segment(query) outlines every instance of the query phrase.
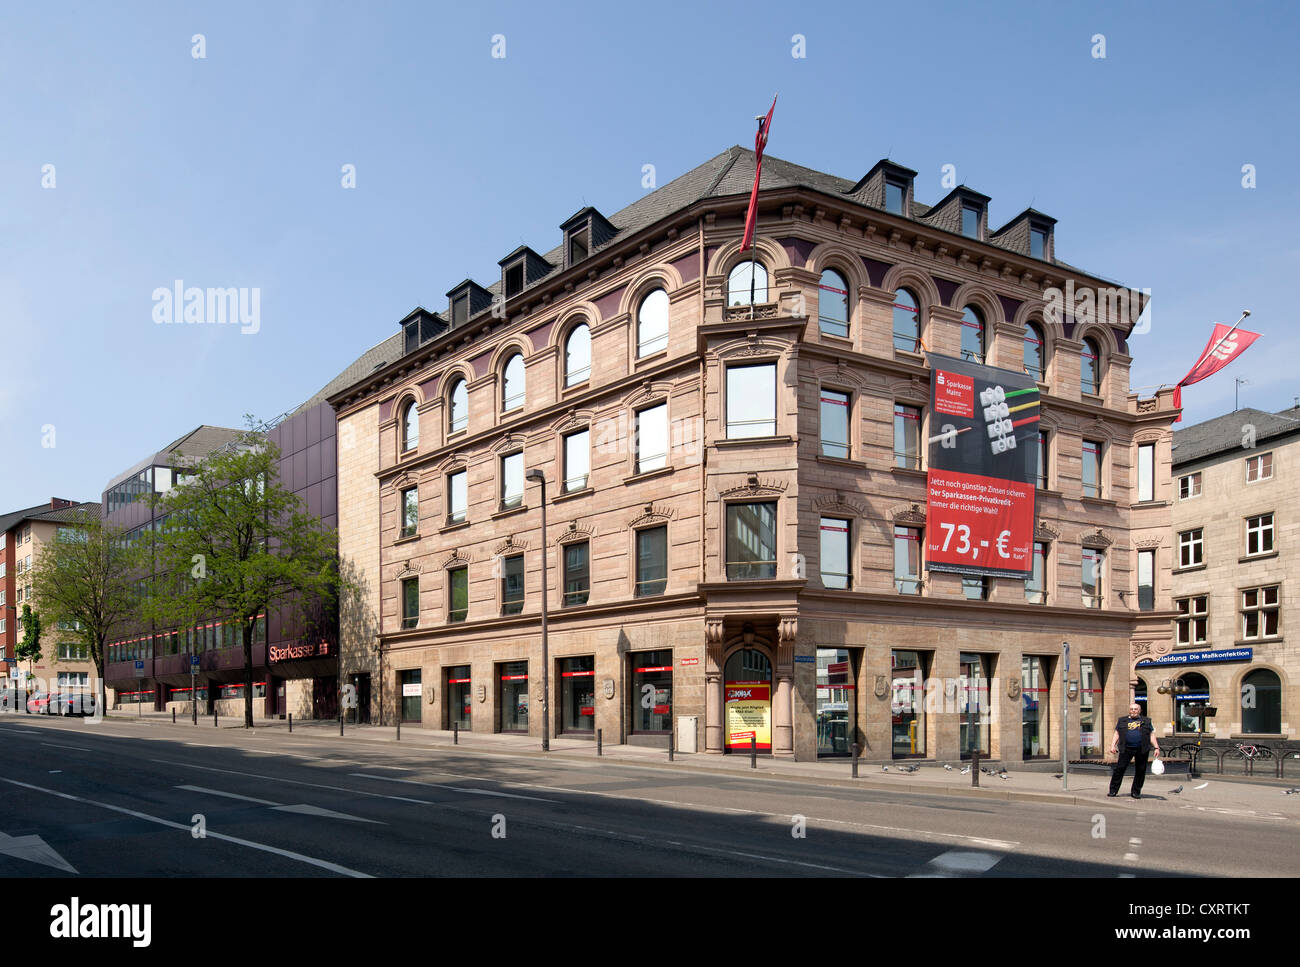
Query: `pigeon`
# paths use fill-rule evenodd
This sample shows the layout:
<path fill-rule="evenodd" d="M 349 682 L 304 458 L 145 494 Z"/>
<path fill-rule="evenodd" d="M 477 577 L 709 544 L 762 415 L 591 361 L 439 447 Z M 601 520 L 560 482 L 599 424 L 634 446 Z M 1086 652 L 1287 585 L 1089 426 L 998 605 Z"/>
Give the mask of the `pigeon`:
<path fill-rule="evenodd" d="M 1289 795 L 1300 793 L 1300 787 L 1293 787 L 1284 791 L 1284 794 Z"/>
<path fill-rule="evenodd" d="M 1000 776 L 1001 775 L 1005 775 L 1008 773 L 1004 765 L 999 771 Z"/>
<path fill-rule="evenodd" d="M 943 763 L 943 767 L 945 771 L 953 771 L 953 767 L 947 763 Z"/>
<path fill-rule="evenodd" d="M 1170 790 L 1171 794 L 1177 795 L 1182 792 L 1184 787 L 1180 783 L 1180 785 Z"/>
<path fill-rule="evenodd" d="M 1063 778 L 1063 774 L 1053 774 L 1053 778 L 1056 779 L 1061 779 Z"/>
<path fill-rule="evenodd" d="M 914 773 L 919 771 L 919 766 L 910 765 L 907 765 L 899 767 L 900 771 L 908 773 Z"/>
<path fill-rule="evenodd" d="M 887 772 L 890 770 L 889 769 L 888 765 L 882 765 L 882 770 L 883 772 Z"/>
<path fill-rule="evenodd" d="M 998 774 L 998 777 L 1003 780 L 1010 780 L 1012 777 L 1004 772 Z"/>
<path fill-rule="evenodd" d="M 971 768 L 969 765 L 960 770 L 960 775 L 966 775 L 971 772 Z"/>

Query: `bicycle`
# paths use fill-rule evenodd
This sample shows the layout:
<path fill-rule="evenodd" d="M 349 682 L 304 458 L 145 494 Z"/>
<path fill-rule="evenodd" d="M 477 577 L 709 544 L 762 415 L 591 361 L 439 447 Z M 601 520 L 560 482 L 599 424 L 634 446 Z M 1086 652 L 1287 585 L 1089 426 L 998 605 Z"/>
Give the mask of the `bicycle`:
<path fill-rule="evenodd" d="M 1265 746 L 1247 745 L 1239 743 L 1232 747 L 1228 754 L 1235 758 L 1254 759 L 1259 759 L 1264 760 L 1272 758 L 1272 752 L 1270 748 Z"/>

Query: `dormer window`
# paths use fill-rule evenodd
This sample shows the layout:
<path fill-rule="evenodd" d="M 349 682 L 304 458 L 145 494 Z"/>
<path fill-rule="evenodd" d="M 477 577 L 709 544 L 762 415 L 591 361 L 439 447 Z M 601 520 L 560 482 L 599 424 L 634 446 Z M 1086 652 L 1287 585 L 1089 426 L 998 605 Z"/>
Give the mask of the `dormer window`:
<path fill-rule="evenodd" d="M 524 266 L 522 260 L 518 263 L 506 269 L 504 274 L 505 296 L 508 300 L 518 294 L 524 289 Z"/>
<path fill-rule="evenodd" d="M 469 297 L 467 293 L 452 300 L 451 311 L 451 323 L 453 327 L 459 326 L 467 322 L 469 315 Z"/>
<path fill-rule="evenodd" d="M 569 238 L 569 265 L 573 265 L 585 259 L 589 253 L 589 233 L 585 227 L 573 232 Z"/>
<path fill-rule="evenodd" d="M 903 215 L 906 195 L 906 186 L 903 182 L 887 179 L 885 183 L 885 207 L 886 211 L 894 214 Z"/>
<path fill-rule="evenodd" d="M 451 327 L 456 328 L 463 325 L 472 317 L 490 307 L 492 302 L 492 294 L 486 289 L 472 280 L 467 279 L 446 293 L 449 300 L 449 315 Z"/>
<path fill-rule="evenodd" d="M 961 232 L 965 237 L 979 239 L 980 209 L 967 205 L 963 205 L 962 209 L 961 224 Z"/>
<path fill-rule="evenodd" d="M 1046 260 L 1047 242 L 1048 234 L 1045 229 L 1038 227 L 1031 227 L 1030 234 L 1030 254 L 1034 259 Z"/>
<path fill-rule="evenodd" d="M 565 268 L 569 268 L 584 260 L 595 250 L 608 242 L 616 233 L 616 229 L 595 209 L 589 206 L 579 211 L 561 225 L 564 236 Z"/>

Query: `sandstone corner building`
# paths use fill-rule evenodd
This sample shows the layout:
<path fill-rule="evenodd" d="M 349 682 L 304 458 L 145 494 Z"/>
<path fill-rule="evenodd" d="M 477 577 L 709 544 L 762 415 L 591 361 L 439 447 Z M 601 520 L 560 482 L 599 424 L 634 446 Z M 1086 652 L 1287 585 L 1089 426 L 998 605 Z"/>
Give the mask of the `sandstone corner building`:
<path fill-rule="evenodd" d="M 847 754 L 855 742 L 867 759 L 957 759 L 975 751 L 1005 761 L 1103 756 L 1113 721 L 1131 701 L 1134 647 L 1169 641 L 1171 393 L 1144 399 L 1129 391 L 1131 321 L 1108 323 L 1049 312 L 1048 292 L 1114 287 L 1055 258 L 1054 219 L 1030 208 L 993 230 L 986 196 L 961 186 L 930 207 L 913 198 L 913 171 L 885 159 L 849 180 L 765 158 L 754 250 L 739 250 L 755 156 L 735 146 L 609 217 L 585 206 L 559 225 L 559 245 L 541 253 L 525 245 L 504 256 L 490 285 L 466 279 L 448 291 L 445 310 L 415 309 L 328 390 L 339 423 L 339 541 L 344 562 L 369 579 L 359 605 L 341 616 L 341 674 L 366 696 L 365 713 L 426 728 L 542 734 L 541 600 L 549 609 L 549 711 L 552 734 L 666 745 L 669 733 L 709 754 L 758 749 L 801 759 Z M 944 429 L 932 411 L 930 353 L 1029 376 L 1040 418 L 1021 446 L 1032 448 L 1031 564 L 1020 578 L 952 573 L 926 567 L 928 442 Z M 1063 641 L 1071 642 L 1070 729 L 1062 735 Z"/>

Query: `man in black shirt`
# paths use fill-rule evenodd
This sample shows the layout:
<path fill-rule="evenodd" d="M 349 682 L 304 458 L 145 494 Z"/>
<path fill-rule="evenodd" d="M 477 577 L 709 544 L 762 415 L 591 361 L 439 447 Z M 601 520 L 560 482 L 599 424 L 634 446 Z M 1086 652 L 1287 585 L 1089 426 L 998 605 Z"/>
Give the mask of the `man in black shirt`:
<path fill-rule="evenodd" d="M 1153 734 L 1153 727 L 1150 719 L 1142 714 L 1141 706 L 1135 702 L 1130 706 L 1128 716 L 1118 719 L 1109 752 L 1114 755 L 1118 752 L 1118 760 L 1113 769 L 1108 796 L 1116 797 L 1130 760 L 1134 762 L 1134 776 L 1130 795 L 1136 799 L 1140 799 L 1146 771 L 1149 752 L 1153 750 L 1156 757 L 1160 755 L 1158 741 Z"/>

